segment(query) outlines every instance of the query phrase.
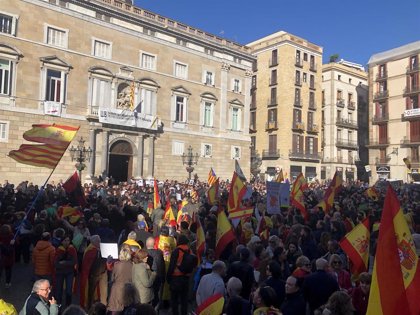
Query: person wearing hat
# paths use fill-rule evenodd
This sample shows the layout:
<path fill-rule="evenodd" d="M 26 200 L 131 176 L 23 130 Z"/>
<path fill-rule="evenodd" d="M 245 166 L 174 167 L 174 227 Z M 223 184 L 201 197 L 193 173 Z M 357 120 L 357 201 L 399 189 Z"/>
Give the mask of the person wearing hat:
<path fill-rule="evenodd" d="M 33 251 L 32 256 L 32 260 L 34 264 L 34 273 L 36 279 L 47 279 L 52 282 L 52 277 L 54 269 L 55 248 L 50 241 L 50 232 L 43 232 L 41 238 L 42 239 L 38 241 Z"/>

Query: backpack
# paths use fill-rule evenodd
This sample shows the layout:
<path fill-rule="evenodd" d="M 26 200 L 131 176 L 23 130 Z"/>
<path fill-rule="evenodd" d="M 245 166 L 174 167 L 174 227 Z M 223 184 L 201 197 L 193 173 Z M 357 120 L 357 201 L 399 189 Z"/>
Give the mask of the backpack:
<path fill-rule="evenodd" d="M 188 251 L 183 251 L 185 250 L 180 249 L 184 254 L 181 262 L 179 266 L 177 266 L 180 271 L 185 274 L 189 274 L 193 272 L 194 269 L 197 265 L 198 261 L 197 256 L 196 256 L 192 254 Z"/>

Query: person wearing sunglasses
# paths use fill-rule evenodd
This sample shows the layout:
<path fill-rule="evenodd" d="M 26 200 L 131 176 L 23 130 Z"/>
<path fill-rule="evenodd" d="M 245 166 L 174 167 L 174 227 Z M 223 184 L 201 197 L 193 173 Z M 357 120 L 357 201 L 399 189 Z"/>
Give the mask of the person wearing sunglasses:
<path fill-rule="evenodd" d="M 46 279 L 41 279 L 34 282 L 32 292 L 26 300 L 22 310 L 20 311 L 20 315 L 57 315 L 59 310 L 59 306 L 54 298 L 54 297 L 49 298 L 52 288 L 49 281 Z"/>
<path fill-rule="evenodd" d="M 337 254 L 332 254 L 334 255 L 331 255 L 329 263 L 330 263 L 331 270 L 336 277 L 340 288 L 341 290 L 345 290 L 347 291 L 352 288 L 350 273 L 343 268 L 343 262 L 341 256 Z"/>

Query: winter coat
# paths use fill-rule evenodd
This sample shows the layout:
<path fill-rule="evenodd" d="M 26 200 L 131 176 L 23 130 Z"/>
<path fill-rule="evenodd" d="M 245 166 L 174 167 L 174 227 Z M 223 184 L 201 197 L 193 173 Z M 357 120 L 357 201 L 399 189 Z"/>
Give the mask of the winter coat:
<path fill-rule="evenodd" d="M 71 245 L 70 244 L 68 248 L 67 249 L 62 246 L 60 246 L 56 249 L 54 262 L 55 268 L 57 274 L 67 274 L 73 272 L 78 269 L 77 268 L 77 261 L 78 261 L 76 249 Z"/>
<path fill-rule="evenodd" d="M 33 251 L 32 258 L 34 264 L 35 274 L 39 276 L 52 275 L 54 270 L 54 266 L 55 250 L 54 246 L 48 241 L 41 240 L 37 242 L 37 243 Z"/>
<path fill-rule="evenodd" d="M 13 234 L 10 234 L 6 235 L 1 235 L 0 238 L 0 268 L 8 267 L 12 267 L 14 263 L 15 259 L 15 255 L 14 246 L 10 244 L 10 243 L 13 238 Z"/>
<path fill-rule="evenodd" d="M 121 312 L 124 308 L 123 300 L 124 294 L 124 287 L 125 283 L 132 283 L 132 267 L 133 265 L 131 261 L 116 261 L 113 267 L 112 276 L 112 284 L 111 291 L 108 303 L 108 308 L 107 306 L 108 311 Z"/>
<path fill-rule="evenodd" d="M 153 286 L 156 276 L 156 272 L 152 271 L 147 264 L 142 262 L 143 263 L 134 264 L 132 270 L 132 277 L 133 283 L 137 289 L 140 297 L 140 303 L 144 304 L 148 304 L 152 301 L 154 297 L 154 293 Z"/>

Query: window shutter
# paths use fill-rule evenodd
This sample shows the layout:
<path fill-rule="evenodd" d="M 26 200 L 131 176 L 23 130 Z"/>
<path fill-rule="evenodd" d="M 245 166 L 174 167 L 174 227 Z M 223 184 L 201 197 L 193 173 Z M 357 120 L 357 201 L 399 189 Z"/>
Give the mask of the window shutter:
<path fill-rule="evenodd" d="M 243 115 L 242 111 L 243 113 L 242 109 L 238 109 L 238 117 L 237 126 L 237 130 L 242 130 L 242 113 Z"/>
<path fill-rule="evenodd" d="M 204 102 L 202 101 L 200 105 L 200 126 L 203 126 L 205 123 L 206 105 L 206 102 Z M 204 150 L 203 151 L 204 153 Z"/>
<path fill-rule="evenodd" d="M 295 153 L 297 152 L 297 137 L 298 135 L 293 134 L 292 139 L 292 152 Z"/>
<path fill-rule="evenodd" d="M 314 138 L 313 146 L 314 154 L 318 154 L 318 138 Z"/>
<path fill-rule="evenodd" d="M 309 137 L 306 137 L 305 140 L 305 152 L 308 153 L 310 152 L 309 141 Z"/>
<path fill-rule="evenodd" d="M 211 105 L 210 118 L 210 126 L 213 127 L 213 123 L 214 109 L 214 104 Z"/>
<path fill-rule="evenodd" d="M 171 121 L 175 121 L 176 117 L 176 100 L 177 96 L 175 95 L 174 94 L 172 98 L 171 111 Z"/>

